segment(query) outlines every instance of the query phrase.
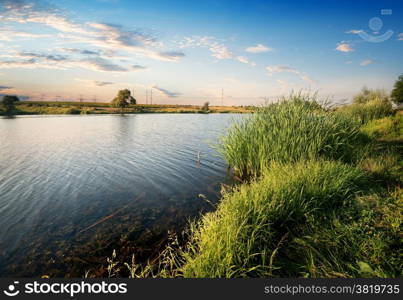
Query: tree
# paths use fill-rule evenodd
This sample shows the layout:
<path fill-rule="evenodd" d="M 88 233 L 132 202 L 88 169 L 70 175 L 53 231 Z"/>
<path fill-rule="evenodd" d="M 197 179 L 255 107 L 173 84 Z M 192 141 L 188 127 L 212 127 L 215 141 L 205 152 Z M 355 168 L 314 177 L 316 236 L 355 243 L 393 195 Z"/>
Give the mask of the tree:
<path fill-rule="evenodd" d="M 391 100 L 397 105 L 399 105 L 403 103 L 403 74 L 399 76 L 394 85 L 394 87 L 391 93 Z"/>
<path fill-rule="evenodd" d="M 209 102 L 205 102 L 201 109 L 203 112 L 209 112 Z"/>
<path fill-rule="evenodd" d="M 363 87 L 360 93 L 359 93 L 353 97 L 353 103 L 358 104 L 364 104 L 374 100 L 378 100 L 384 102 L 389 102 L 389 100 L 388 96 L 384 90 L 380 89 L 373 90 L 366 88 L 368 87 Z"/>
<path fill-rule="evenodd" d="M 11 114 L 15 108 L 15 102 L 19 101 L 19 98 L 16 96 L 9 95 L 5 95 L 2 100 L 2 104 L 5 110 L 6 115 L 7 114 Z"/>
<path fill-rule="evenodd" d="M 112 100 L 112 105 L 115 107 L 120 107 L 122 110 L 130 104 L 136 104 L 136 99 L 131 96 L 131 94 L 130 90 L 126 89 L 124 89 L 119 91 L 117 96 Z"/>

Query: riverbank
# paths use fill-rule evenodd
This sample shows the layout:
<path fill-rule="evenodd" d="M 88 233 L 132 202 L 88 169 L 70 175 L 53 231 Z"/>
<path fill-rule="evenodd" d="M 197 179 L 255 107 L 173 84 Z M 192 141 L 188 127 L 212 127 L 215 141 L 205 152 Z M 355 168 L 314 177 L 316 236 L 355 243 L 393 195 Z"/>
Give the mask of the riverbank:
<path fill-rule="evenodd" d="M 14 115 L 33 115 L 50 114 L 54 115 L 59 114 L 118 114 L 122 113 L 122 109 L 118 108 L 112 107 L 110 103 L 84 102 L 69 102 L 35 101 L 22 101 L 15 103 Z M 123 110 L 124 113 L 248 113 L 254 110 L 254 108 L 249 106 L 210 106 L 208 111 L 203 110 L 201 106 L 189 105 L 138 104 L 136 105 L 131 105 Z M 5 115 L 4 109 L 0 106 L 0 115 Z"/>
<path fill-rule="evenodd" d="M 181 245 L 174 241 L 162 252 L 158 261 L 151 264 L 136 264 L 135 259 L 130 263 L 119 262 L 119 249 L 108 261 L 112 276 L 119 276 L 119 269 L 129 270 L 130 277 L 363 277 L 402 277 L 403 261 L 401 254 L 401 228 L 403 208 L 402 174 L 403 116 L 401 111 L 393 111 L 388 103 L 371 103 L 347 106 L 340 109 L 327 109 L 308 97 L 298 95 L 264 107 L 250 117 L 235 124 L 223 139 L 220 151 L 242 182 L 236 187 L 223 189 L 221 200 L 215 212 L 205 214 L 199 221 L 191 223 L 187 232 L 187 244 Z"/>

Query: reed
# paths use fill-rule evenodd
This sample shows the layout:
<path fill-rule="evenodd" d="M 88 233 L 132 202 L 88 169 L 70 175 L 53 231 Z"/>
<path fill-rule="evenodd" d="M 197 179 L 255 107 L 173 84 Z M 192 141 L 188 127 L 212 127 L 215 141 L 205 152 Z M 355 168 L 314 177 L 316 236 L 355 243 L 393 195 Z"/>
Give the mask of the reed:
<path fill-rule="evenodd" d="M 223 138 L 219 149 L 228 163 L 241 178 L 248 178 L 259 175 L 262 169 L 273 161 L 286 163 L 295 162 L 302 159 L 315 159 L 319 158 L 338 159 L 349 162 L 354 159 L 355 150 L 363 141 L 363 136 L 360 132 L 360 123 L 345 115 L 326 111 L 316 100 L 308 95 L 292 95 L 287 99 L 281 99 L 279 102 L 262 107 L 254 114 L 238 121 L 232 126 Z"/>
<path fill-rule="evenodd" d="M 142 267 L 133 262 L 130 268 L 132 277 L 191 277 L 206 278 L 231 277 L 402 277 L 403 264 L 400 251 L 402 231 L 403 191 L 400 187 L 402 180 L 401 137 L 401 114 L 376 121 L 368 121 L 362 127 L 362 118 L 354 113 L 327 109 L 309 96 L 298 94 L 260 108 L 257 112 L 236 122 L 223 138 L 219 149 L 229 164 L 243 180 L 239 185 L 223 190 L 222 198 L 215 212 L 208 213 L 189 225 L 186 244 L 171 243 L 155 263 L 151 262 Z M 384 115 L 380 114 L 370 114 L 366 120 Z"/>
<path fill-rule="evenodd" d="M 346 209 L 350 210 L 356 195 L 366 183 L 366 176 L 361 170 L 344 164 L 340 162 L 318 160 L 320 161 L 304 161 L 292 164 L 272 163 L 269 168 L 264 170 L 261 179 L 240 186 L 233 191 L 225 194 L 216 212 L 210 213 L 204 216 L 199 223 L 193 225 L 187 251 L 183 255 L 185 262 L 181 270 L 184 277 L 255 277 L 280 276 L 300 276 L 300 271 L 295 265 L 290 263 L 288 267 L 283 265 L 291 258 L 283 256 L 284 250 L 293 245 L 316 227 L 322 227 L 332 219 L 334 215 Z M 304 249 L 302 245 L 297 251 L 292 251 L 293 256 Z"/>
<path fill-rule="evenodd" d="M 383 118 L 392 115 L 393 111 L 391 102 L 379 99 L 375 99 L 365 103 L 353 103 L 353 104 L 341 107 L 337 111 L 340 113 L 344 114 L 353 119 L 358 121 L 362 124 L 365 124 L 373 120 Z"/>

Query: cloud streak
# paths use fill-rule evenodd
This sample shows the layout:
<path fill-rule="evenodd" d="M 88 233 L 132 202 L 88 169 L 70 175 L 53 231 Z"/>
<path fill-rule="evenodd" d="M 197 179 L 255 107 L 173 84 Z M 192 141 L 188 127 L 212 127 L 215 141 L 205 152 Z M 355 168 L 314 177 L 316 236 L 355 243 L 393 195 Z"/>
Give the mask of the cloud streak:
<path fill-rule="evenodd" d="M 366 66 L 373 63 L 374 61 L 370 59 L 366 59 L 368 60 L 364 60 L 359 64 L 362 66 Z"/>
<path fill-rule="evenodd" d="M 335 49 L 336 50 L 341 52 L 348 53 L 354 51 L 354 50 L 350 44 L 346 43 L 339 43 Z"/>
<path fill-rule="evenodd" d="M 157 60 L 173 62 L 177 61 L 185 56 L 184 52 L 160 49 L 162 45 L 153 34 L 140 29 L 130 30 L 126 29 L 122 26 L 117 24 L 99 23 L 89 22 L 82 24 L 73 21 L 56 9 L 40 7 L 39 2 L 29 3 L 19 0 L 13 1 L 3 1 L 3 9 L 5 12 L 1 18 L 5 21 L 25 24 L 28 23 L 35 23 L 50 27 L 60 32 L 58 37 L 71 42 L 76 42 L 88 44 L 92 46 L 113 50 L 120 50 L 141 56 L 145 56 Z M 91 53 L 77 52 L 79 54 L 93 55 Z M 6 38 L 5 36 L 0 33 L 0 37 Z M 75 51 L 72 49 L 67 49 L 67 51 Z M 29 37 L 35 37 L 34 34 Z"/>
<path fill-rule="evenodd" d="M 258 44 L 254 46 L 251 46 L 245 49 L 246 52 L 253 53 L 262 53 L 266 52 L 273 51 L 273 49 L 266 46 L 262 44 Z"/>
<path fill-rule="evenodd" d="M 359 30 L 354 29 L 347 31 L 344 33 L 351 34 L 359 34 L 363 32 L 363 30 Z"/>
<path fill-rule="evenodd" d="M 170 91 L 159 87 L 155 85 L 154 87 L 153 85 L 153 89 L 157 90 L 158 91 L 165 96 L 169 97 L 170 98 L 175 98 L 181 95 L 181 93 L 177 92 Z"/>
<path fill-rule="evenodd" d="M 134 64 L 136 65 L 132 65 L 131 68 L 133 71 L 139 71 L 147 69 L 147 67 L 140 65 Z"/>
<path fill-rule="evenodd" d="M 273 76 L 274 74 L 281 73 L 290 73 L 294 74 L 298 76 L 303 80 L 312 84 L 316 82 L 312 79 L 305 73 L 299 70 L 286 65 L 275 65 L 273 66 L 267 66 L 266 69 L 268 73 L 269 76 Z"/>
<path fill-rule="evenodd" d="M 115 84 L 114 82 L 104 81 L 91 80 L 85 79 L 76 78 L 75 80 L 83 83 L 87 86 L 92 87 L 102 87 L 111 85 Z"/>
<path fill-rule="evenodd" d="M 10 86 L 4 86 L 0 85 L 0 92 L 8 92 L 6 91 L 11 90 L 14 88 Z"/>
<path fill-rule="evenodd" d="M 131 69 L 119 65 L 110 60 L 97 56 L 93 57 L 93 56 L 82 58 L 74 58 L 66 56 L 31 52 L 18 52 L 5 55 L 12 59 L 5 61 L 0 61 L 0 68 L 36 68 L 59 69 L 68 69 L 77 67 L 95 71 L 108 72 L 129 72 Z"/>
<path fill-rule="evenodd" d="M 221 60 L 224 59 L 233 59 L 233 53 L 229 49 L 229 48 L 222 43 L 218 42 L 214 37 L 208 36 L 192 36 L 190 37 L 185 37 L 183 41 L 179 43 L 181 48 L 196 47 L 200 47 L 207 48 L 211 52 L 211 56 Z"/>
<path fill-rule="evenodd" d="M 255 63 L 251 61 L 247 58 L 243 56 L 238 56 L 236 59 L 240 62 L 246 64 L 248 64 L 252 66 L 256 66 L 256 63 Z"/>

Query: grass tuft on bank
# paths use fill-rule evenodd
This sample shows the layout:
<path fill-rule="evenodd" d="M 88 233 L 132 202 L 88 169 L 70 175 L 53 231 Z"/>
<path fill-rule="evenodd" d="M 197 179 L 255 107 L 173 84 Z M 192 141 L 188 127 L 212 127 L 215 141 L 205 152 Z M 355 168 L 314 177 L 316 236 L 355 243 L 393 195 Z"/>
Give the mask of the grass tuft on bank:
<path fill-rule="evenodd" d="M 294 247 L 315 227 L 319 227 L 339 214 L 339 210 L 345 210 L 354 205 L 354 197 L 366 183 L 366 176 L 362 171 L 339 162 L 320 160 L 316 161 L 303 161 L 293 164 L 286 164 L 274 163 L 262 173 L 262 178 L 251 183 L 240 186 L 230 193 L 225 194 L 216 212 L 205 215 L 194 229 L 185 258 L 185 263 L 182 270 L 185 277 L 249 277 L 284 276 L 300 276 L 301 263 L 284 250 L 292 243 Z M 300 246 L 300 250 L 304 250 L 304 246 Z"/>
<path fill-rule="evenodd" d="M 361 151 L 367 136 L 361 133 L 359 122 L 343 114 L 325 111 L 315 100 L 303 95 L 295 95 L 288 99 L 281 99 L 279 102 L 262 107 L 254 114 L 249 117 L 236 122 L 223 139 L 220 151 L 228 163 L 242 179 L 259 175 L 262 169 L 273 161 L 286 163 L 298 161 L 302 159 L 314 159 L 321 158 L 338 159 L 349 162 L 357 158 L 357 151 Z"/>

